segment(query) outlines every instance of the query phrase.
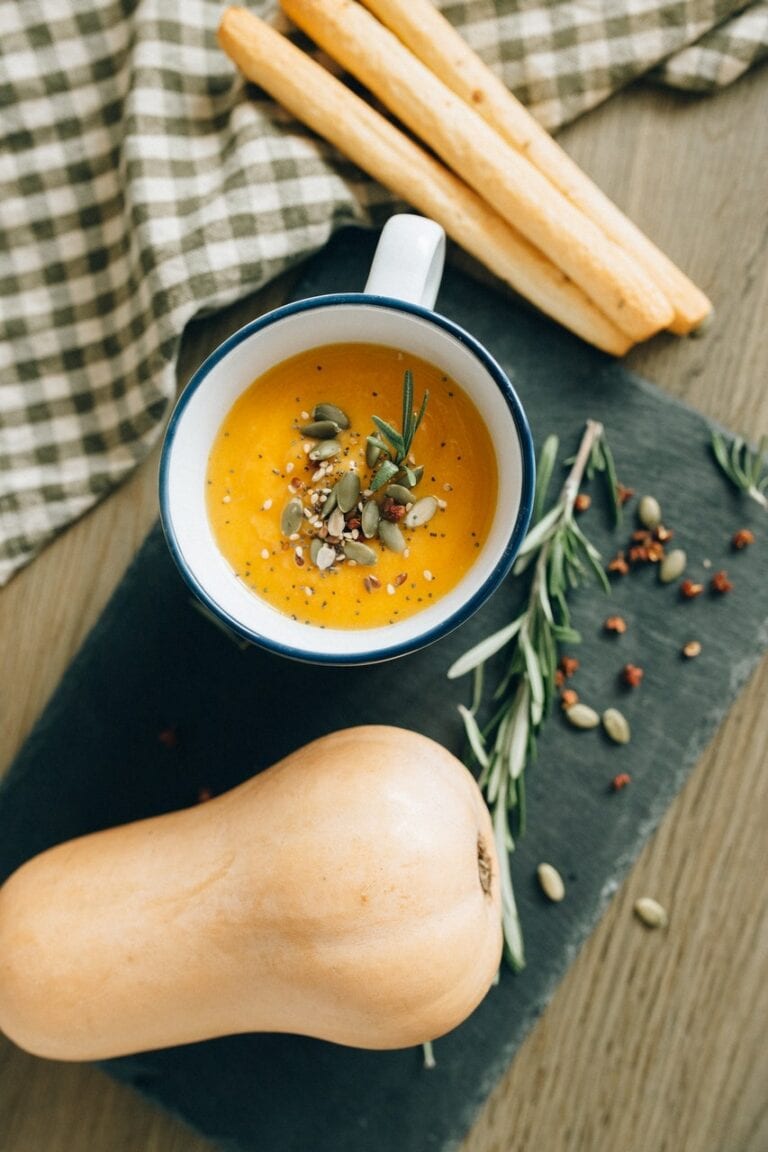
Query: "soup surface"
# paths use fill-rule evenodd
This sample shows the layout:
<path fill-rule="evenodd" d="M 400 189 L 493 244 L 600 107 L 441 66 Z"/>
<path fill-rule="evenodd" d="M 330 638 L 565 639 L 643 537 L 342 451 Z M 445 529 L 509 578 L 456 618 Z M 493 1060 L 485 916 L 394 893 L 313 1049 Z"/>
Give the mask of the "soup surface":
<path fill-rule="evenodd" d="M 480 552 L 493 519 L 497 495 L 497 465 L 490 436 L 473 403 L 451 378 L 420 358 L 391 347 L 369 344 L 334 344 L 301 353 L 266 371 L 240 396 L 224 420 L 210 454 L 207 475 L 207 511 L 217 545 L 239 579 L 274 608 L 303 622 L 334 628 L 369 628 L 396 622 L 429 606 L 458 583 Z M 398 452 L 373 421 L 374 415 L 402 433 L 403 388 L 406 369 L 413 381 L 413 411 L 418 412 L 425 392 L 429 394 L 424 414 L 400 471 L 391 476 Z M 318 405 L 340 409 L 349 427 L 322 425 L 323 438 L 310 434 Z M 388 464 L 377 491 L 370 491 L 382 464 Z M 349 509 L 358 481 L 350 478 L 338 487 L 350 472 L 359 478 L 360 493 Z"/>

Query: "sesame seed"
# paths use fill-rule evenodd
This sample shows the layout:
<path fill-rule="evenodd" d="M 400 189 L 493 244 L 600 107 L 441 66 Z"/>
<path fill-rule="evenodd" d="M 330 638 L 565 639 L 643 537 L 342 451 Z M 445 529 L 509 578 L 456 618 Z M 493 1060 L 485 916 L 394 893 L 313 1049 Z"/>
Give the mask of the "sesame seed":
<path fill-rule="evenodd" d="M 306 440 L 302 445 L 302 449 L 305 454 L 307 454 L 311 451 L 312 447 L 312 443 Z"/>
<path fill-rule="evenodd" d="M 307 421 L 309 420 L 309 413 L 306 411 L 302 411 L 300 415 L 302 420 Z"/>
<path fill-rule="evenodd" d="M 273 500 L 269 498 L 263 502 L 262 506 L 262 510 L 267 511 L 272 507 Z"/>
<path fill-rule="evenodd" d="M 222 498 L 222 503 L 227 504 L 231 503 L 231 495 L 227 493 Z"/>
<path fill-rule="evenodd" d="M 443 484 L 443 490 L 447 492 L 451 492 L 453 489 L 451 484 L 447 482 Z"/>
<path fill-rule="evenodd" d="M 386 586 L 387 593 L 390 595 L 394 595 L 396 590 L 394 585 L 392 583 L 388 583 Z"/>
<path fill-rule="evenodd" d="M 288 475 L 293 471 L 295 466 L 293 462 L 289 461 L 285 467 L 285 471 Z"/>
<path fill-rule="evenodd" d="M 303 590 L 306 595 L 311 597 L 314 593 L 314 589 L 308 586 L 305 586 Z"/>
<path fill-rule="evenodd" d="M 266 548 L 262 549 L 260 554 L 262 559 L 268 560 L 270 556 L 270 551 Z"/>
<path fill-rule="evenodd" d="M 426 581 L 433 581 L 433 575 L 431 571 L 426 568 L 423 572 L 423 576 Z"/>

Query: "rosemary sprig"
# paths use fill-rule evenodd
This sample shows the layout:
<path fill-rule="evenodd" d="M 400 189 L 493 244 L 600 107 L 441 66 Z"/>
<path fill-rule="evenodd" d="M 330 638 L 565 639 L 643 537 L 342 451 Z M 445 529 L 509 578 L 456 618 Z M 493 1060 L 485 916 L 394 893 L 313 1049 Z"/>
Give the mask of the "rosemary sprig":
<path fill-rule="evenodd" d="M 768 509 L 768 435 L 762 436 L 755 450 L 751 449 L 741 437 L 733 437 L 729 447 L 725 437 L 714 429 L 711 435 L 711 447 L 716 460 L 723 472 L 734 485 L 753 499 L 765 509 Z"/>
<path fill-rule="evenodd" d="M 402 470 L 410 487 L 415 485 L 417 478 L 408 460 L 413 440 L 425 413 L 430 391 L 425 391 L 418 413 L 413 409 L 413 377 L 410 369 L 404 372 L 402 407 L 402 432 L 398 431 L 395 427 L 374 414 L 372 420 L 382 437 L 370 436 L 366 439 L 370 445 L 387 454 L 387 459 L 380 464 L 372 480 L 371 488 L 374 492 L 393 479 Z"/>
<path fill-rule="evenodd" d="M 530 569 L 532 574 L 527 602 L 517 619 L 473 647 L 454 663 L 447 673 L 451 679 L 473 672 L 474 681 L 471 707 L 459 706 L 471 752 L 480 767 L 479 782 L 491 811 L 501 874 L 502 909 L 506 957 L 516 971 L 525 965 L 522 933 L 512 883 L 509 854 L 514 848 L 512 817 L 517 835 L 525 831 L 525 765 L 536 754 L 536 738 L 554 699 L 559 643 L 577 643 L 581 638 L 572 626 L 567 594 L 593 575 L 608 593 L 609 587 L 599 554 L 575 521 L 574 504 L 582 478 L 589 471 L 601 470 L 615 499 L 616 476 L 602 424 L 589 419 L 569 473 L 554 505 L 545 513 L 544 508 L 559 449 L 557 437 L 546 439 L 539 458 L 534 507 L 537 518 L 524 541 L 513 570 L 517 575 Z M 509 645 L 508 667 L 491 696 L 497 707 L 489 722 L 482 728 L 477 717 L 484 698 L 484 683 L 487 661 Z"/>

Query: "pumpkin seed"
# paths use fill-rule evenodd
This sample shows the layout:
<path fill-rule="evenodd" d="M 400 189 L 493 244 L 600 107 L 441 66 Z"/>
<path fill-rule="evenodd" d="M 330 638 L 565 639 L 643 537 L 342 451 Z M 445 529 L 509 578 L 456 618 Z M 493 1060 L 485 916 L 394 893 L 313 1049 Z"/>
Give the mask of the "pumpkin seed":
<path fill-rule="evenodd" d="M 317 564 L 318 555 L 323 545 L 323 541 L 318 537 L 313 537 L 310 543 L 310 558 L 313 564 Z"/>
<path fill-rule="evenodd" d="M 423 477 L 424 473 L 424 466 L 419 465 L 414 468 L 408 468 L 405 473 L 405 479 L 404 483 L 411 488 L 416 487 Z"/>
<path fill-rule="evenodd" d="M 300 434 L 313 439 L 328 440 L 336 437 L 340 430 L 340 426 L 335 420 L 318 420 L 299 427 Z"/>
<path fill-rule="evenodd" d="M 347 559 L 361 565 L 374 565 L 377 561 L 377 555 L 375 551 L 367 545 L 357 541 L 345 541 L 343 545 L 343 550 Z"/>
<path fill-rule="evenodd" d="M 340 537 L 344 531 L 345 527 L 345 519 L 344 514 L 340 507 L 336 507 L 329 517 L 327 523 L 329 536 Z"/>
<path fill-rule="evenodd" d="M 638 518 L 645 528 L 651 530 L 657 527 L 661 522 L 662 515 L 660 506 L 658 502 L 654 497 L 647 495 L 641 498 L 638 507 Z"/>
<path fill-rule="evenodd" d="M 331 403 L 322 402 L 315 405 L 312 411 L 313 419 L 319 421 L 331 421 L 336 423 L 340 429 L 348 429 L 350 425 L 350 420 L 346 413 L 339 407 Z"/>
<path fill-rule="evenodd" d="M 600 718 L 597 712 L 593 709 L 582 703 L 576 703 L 566 710 L 565 714 L 568 720 L 574 727 L 585 730 L 592 729 L 598 726 L 600 722 Z"/>
<path fill-rule="evenodd" d="M 303 521 L 303 506 L 302 501 L 298 498 L 293 498 L 286 504 L 281 515 L 281 531 L 283 535 L 290 536 L 298 531 Z"/>
<path fill-rule="evenodd" d="M 663 927 L 667 925 L 668 921 L 668 917 L 665 909 L 659 902 L 650 897 L 641 897 L 635 902 L 634 907 L 635 914 L 647 927 L 654 928 Z"/>
<path fill-rule="evenodd" d="M 398 526 L 394 523 L 390 521 L 382 519 L 379 523 L 378 528 L 378 534 L 382 544 L 388 549 L 401 554 L 406 548 L 406 542 L 404 537 Z"/>
<path fill-rule="evenodd" d="M 315 562 L 317 566 L 320 570 L 326 570 L 334 564 L 337 558 L 336 550 L 329 543 L 323 542 L 317 552 L 317 556 Z"/>
<path fill-rule="evenodd" d="M 375 465 L 381 453 L 381 448 L 371 440 L 375 433 L 373 433 L 367 438 L 365 456 L 367 466 L 372 469 Z"/>
<path fill-rule="evenodd" d="M 555 867 L 548 863 L 541 863 L 537 869 L 537 875 L 541 888 L 550 901 L 554 902 L 558 902 L 562 901 L 565 895 L 565 887 L 561 876 Z"/>
<path fill-rule="evenodd" d="M 344 513 L 349 512 L 356 504 L 358 500 L 361 486 L 359 476 L 354 472 L 348 472 L 342 478 L 335 487 L 338 507 Z"/>
<path fill-rule="evenodd" d="M 406 505 L 412 503 L 413 499 L 413 495 L 407 487 L 399 484 L 390 484 L 385 490 L 385 495 L 393 499 L 397 504 Z"/>
<path fill-rule="evenodd" d="M 323 505 L 320 515 L 322 519 L 327 519 L 330 515 L 337 505 L 337 497 L 336 488 L 334 487 L 327 496 Z"/>
<path fill-rule="evenodd" d="M 365 537 L 370 539 L 376 536 L 380 519 L 380 511 L 377 502 L 370 498 L 364 505 L 362 510 L 361 523 L 362 530 Z"/>
<path fill-rule="evenodd" d="M 417 500 L 406 514 L 404 521 L 406 528 L 416 528 L 424 525 L 430 521 L 435 514 L 438 508 L 438 503 L 436 498 L 432 496 L 428 496 Z"/>
<path fill-rule="evenodd" d="M 328 460 L 340 454 L 341 450 L 341 445 L 336 439 L 326 439 L 317 444 L 309 453 L 309 459 L 315 461 L 323 461 Z"/>
<path fill-rule="evenodd" d="M 680 549 L 673 549 L 662 560 L 659 570 L 659 578 L 662 583 L 670 583 L 675 581 L 684 573 L 687 563 L 687 556 L 684 550 Z"/>
<path fill-rule="evenodd" d="M 619 744 L 625 744 L 629 742 L 631 735 L 630 727 L 628 722 L 622 713 L 618 709 L 610 708 L 604 711 L 602 715 L 602 722 L 605 730 L 610 739 Z"/>

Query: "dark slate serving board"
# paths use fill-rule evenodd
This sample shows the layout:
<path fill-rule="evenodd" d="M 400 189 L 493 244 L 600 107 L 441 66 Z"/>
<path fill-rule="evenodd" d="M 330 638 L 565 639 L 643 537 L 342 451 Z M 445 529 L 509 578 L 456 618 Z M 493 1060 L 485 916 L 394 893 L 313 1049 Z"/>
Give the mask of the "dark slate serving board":
<path fill-rule="evenodd" d="M 435 1046 L 438 1066 L 426 1072 L 418 1049 L 383 1054 L 355 1051 L 293 1036 L 249 1035 L 108 1062 L 107 1070 L 182 1116 L 225 1148 L 246 1152 L 423 1152 L 456 1147 L 647 837 L 672 799 L 768 641 L 765 524 L 757 507 L 731 490 L 710 461 L 706 421 L 543 319 L 449 268 L 437 308 L 472 331 L 506 367 L 528 411 L 538 445 L 549 432 L 559 433 L 564 451 L 573 451 L 586 416 L 605 421 L 623 481 L 654 493 L 691 559 L 689 575 L 709 577 L 703 561 L 728 569 L 736 587 L 730 595 L 683 602 L 647 568 L 617 582 L 610 601 L 594 586 L 574 597 L 575 622 L 584 636 L 575 688 L 598 707 L 617 704 L 632 722 L 636 739 L 623 749 L 609 744 L 598 732 L 576 733 L 556 714 L 543 732 L 538 761 L 528 770 L 528 830 L 513 859 L 529 966 L 516 978 L 508 972 L 469 1021 Z M 468 683 L 447 683 L 444 671 L 463 650 L 511 617 L 522 587 L 510 578 L 485 608 L 453 635 L 419 654 L 370 668 L 318 670 L 235 644 L 194 610 L 157 529 L 153 530 L 0 788 L 0 880 L 32 854 L 73 835 L 194 803 L 201 787 L 220 792 L 323 732 L 361 722 L 395 723 L 419 729 L 460 753 L 463 741 L 455 704 L 467 699 Z M 297 295 L 362 288 L 375 241 L 368 233 L 342 232 L 309 269 Z M 625 542 L 632 521 L 618 534 L 611 531 L 598 489 L 583 523 L 607 556 Z M 567 899 L 559 906 L 546 905 L 534 880 L 535 866 L 543 858 L 557 864 L 567 882 Z M 646 668 L 645 681 L 634 693 L 621 689 L 617 673 L 627 660 Z M 759 536 L 754 547 L 736 555 L 728 547 L 733 529 L 752 524 Z M 629 624 L 628 634 L 611 640 L 601 631 L 604 618 L 617 611 Z M 703 642 L 701 657 L 685 663 L 678 650 L 689 637 Z M 631 772 L 632 785 L 616 795 L 608 784 L 618 771 Z M 178 732 L 178 746 L 167 747 L 158 734 L 172 727 Z"/>

